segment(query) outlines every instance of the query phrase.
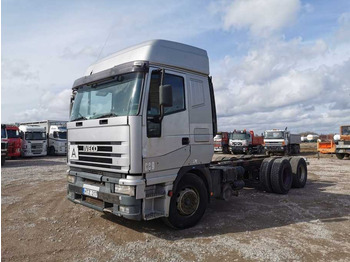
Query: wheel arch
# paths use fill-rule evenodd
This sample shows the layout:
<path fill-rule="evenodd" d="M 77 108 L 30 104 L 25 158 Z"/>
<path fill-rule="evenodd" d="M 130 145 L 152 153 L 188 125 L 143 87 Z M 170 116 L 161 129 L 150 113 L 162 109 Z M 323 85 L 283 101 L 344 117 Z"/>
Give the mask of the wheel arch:
<path fill-rule="evenodd" d="M 206 187 L 208 194 L 208 201 L 210 201 L 210 196 L 212 189 L 212 183 L 209 168 L 205 165 L 197 165 L 193 166 L 188 166 L 180 168 L 180 169 L 176 178 L 174 182 L 173 191 L 175 191 L 177 187 L 178 184 L 186 173 L 191 173 L 197 176 L 203 180 L 206 186 Z"/>

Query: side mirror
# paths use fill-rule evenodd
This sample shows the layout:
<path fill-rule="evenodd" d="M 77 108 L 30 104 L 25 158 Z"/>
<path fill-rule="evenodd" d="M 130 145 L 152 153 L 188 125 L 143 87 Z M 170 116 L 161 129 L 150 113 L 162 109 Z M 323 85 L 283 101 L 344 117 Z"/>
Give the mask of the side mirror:
<path fill-rule="evenodd" d="M 171 107 L 172 105 L 173 100 L 172 93 L 172 89 L 171 85 L 161 85 L 159 88 L 159 92 L 160 106 L 163 107 Z"/>

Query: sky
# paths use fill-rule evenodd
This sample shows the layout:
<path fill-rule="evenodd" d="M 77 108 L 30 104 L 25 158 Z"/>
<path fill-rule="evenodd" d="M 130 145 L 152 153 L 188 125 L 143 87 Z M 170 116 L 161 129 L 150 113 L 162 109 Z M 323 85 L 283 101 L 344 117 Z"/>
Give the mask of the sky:
<path fill-rule="evenodd" d="M 82 76 L 89 65 L 106 56 L 126 47 L 152 39 L 165 39 L 180 42 L 202 48 L 208 52 L 215 93 L 219 130 L 248 129 L 261 132 L 267 129 L 287 127 L 293 132 L 337 133 L 341 124 L 350 124 L 350 2 L 346 0 L 331 1 L 327 0 L 302 1 L 298 0 L 254 0 L 210 1 L 206 0 L 148 1 L 114 1 L 66 0 L 54 1 L 2 0 L 1 19 L 1 123 L 9 123 L 49 119 L 67 120 L 69 116 L 69 103 L 73 81 Z"/>

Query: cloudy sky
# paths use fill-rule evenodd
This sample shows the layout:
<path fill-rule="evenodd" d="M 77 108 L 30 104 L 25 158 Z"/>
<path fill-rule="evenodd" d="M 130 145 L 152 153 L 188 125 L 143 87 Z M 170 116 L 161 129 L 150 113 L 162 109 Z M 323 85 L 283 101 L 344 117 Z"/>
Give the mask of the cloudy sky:
<path fill-rule="evenodd" d="M 270 0 L 196 1 L 180 0 L 172 1 L 71 1 L 2 0 L 2 48 L 1 123 L 50 119 L 68 119 L 70 89 L 74 80 L 82 76 L 88 66 L 98 59 L 123 48 L 151 39 L 166 39 L 181 42 L 199 47 L 208 51 L 215 90 L 220 130 L 253 129 L 259 132 L 271 128 L 288 128 L 296 132 L 311 131 L 322 133 L 337 132 L 340 124 L 350 124 L 350 5 L 348 0 L 328 1 Z"/>

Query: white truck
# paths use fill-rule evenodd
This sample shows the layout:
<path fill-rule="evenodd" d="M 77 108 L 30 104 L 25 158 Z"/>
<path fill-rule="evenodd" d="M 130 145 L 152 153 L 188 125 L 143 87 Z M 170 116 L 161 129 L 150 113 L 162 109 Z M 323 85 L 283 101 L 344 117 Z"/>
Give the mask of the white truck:
<path fill-rule="evenodd" d="M 292 186 L 303 187 L 306 181 L 307 171 L 305 160 L 299 157 L 285 158 L 275 158 L 247 156 L 243 159 L 230 159 L 212 162 L 213 152 L 213 138 L 217 132 L 217 124 L 214 92 L 211 78 L 209 74 L 209 63 L 206 51 L 192 46 L 164 40 L 153 40 L 121 51 L 101 60 L 90 66 L 83 77 L 76 80 L 72 89 L 70 122 L 67 123 L 68 133 L 68 179 L 67 198 L 74 203 L 134 220 L 148 220 L 162 217 L 168 225 L 177 228 L 186 228 L 195 225 L 202 217 L 212 197 L 228 200 L 232 195 L 236 195 L 244 185 L 257 187 L 269 192 L 286 194 Z"/>
<path fill-rule="evenodd" d="M 270 130 L 266 130 L 264 134 L 264 148 L 267 155 L 278 154 L 286 155 L 299 154 L 300 150 L 301 136 L 296 134 L 291 134 L 285 127 L 285 130 L 274 129 Z"/>
<path fill-rule="evenodd" d="M 47 145 L 45 129 L 43 127 L 37 126 L 25 125 L 21 125 L 19 126 L 20 134 L 22 141 L 21 156 L 24 157 L 40 156 L 44 156 L 47 155 Z"/>
<path fill-rule="evenodd" d="M 48 155 L 66 155 L 67 153 L 67 129 L 66 127 L 67 121 L 47 120 L 43 120 L 45 121 L 40 121 L 21 123 L 23 125 L 35 125 L 37 126 L 44 127 L 46 133 L 47 141 L 47 151 Z"/>
<path fill-rule="evenodd" d="M 1 165 L 2 167 L 5 163 L 6 158 L 7 154 L 8 146 L 8 142 L 7 140 L 8 138 L 6 129 L 6 125 L 2 124 L 1 125 Z"/>

